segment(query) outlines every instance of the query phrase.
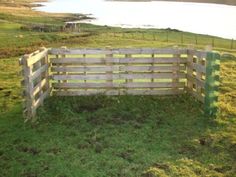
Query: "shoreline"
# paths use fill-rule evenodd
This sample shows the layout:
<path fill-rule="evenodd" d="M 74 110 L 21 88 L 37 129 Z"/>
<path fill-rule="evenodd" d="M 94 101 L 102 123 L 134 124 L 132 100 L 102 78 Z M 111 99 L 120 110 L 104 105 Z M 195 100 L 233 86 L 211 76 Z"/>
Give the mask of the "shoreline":
<path fill-rule="evenodd" d="M 118 22 L 112 23 L 113 22 L 99 20 L 99 16 L 98 17 L 96 11 L 92 11 L 94 17 L 98 19 L 98 20 L 92 20 L 94 21 L 88 23 L 101 26 L 119 27 L 124 28 L 129 28 L 133 29 L 137 28 L 146 29 L 154 29 L 167 28 L 176 29 L 180 31 L 191 32 L 193 33 L 219 37 L 227 39 L 235 39 L 235 33 L 231 31 L 232 27 L 231 29 L 232 24 L 229 28 L 231 30 L 223 30 L 223 33 L 222 31 L 216 32 L 213 30 L 196 30 L 192 28 L 183 28 L 179 27 L 176 25 L 174 26 L 170 25 L 166 26 L 164 25 L 162 26 L 158 24 L 153 23 L 149 21 L 146 24 L 144 20 L 142 23 L 140 23 L 136 24 L 131 22 L 126 24 L 122 24 Z M 198 6 L 197 3 L 194 4 L 193 0 L 161 0 L 164 4 L 168 4 L 165 7 L 168 8 L 169 3 L 172 4 L 171 1 L 174 4 L 180 4 L 181 6 L 181 2 L 184 6 L 184 3 L 193 3 L 192 5 L 194 6 L 195 5 Z M 206 5 L 203 4 L 203 3 L 199 5 L 199 9 L 201 12 L 201 7 L 210 7 L 206 10 L 212 9 L 215 7 L 217 11 L 218 6 L 223 6 L 219 8 L 223 8 L 224 12 L 228 10 L 225 9 L 230 8 L 229 6 L 228 6 L 213 4 L 207 4 L 205 1 Z M 50 7 L 48 11 L 47 10 L 47 8 L 36 8 L 34 9 L 43 12 L 56 12 L 60 13 L 60 9 L 50 11 Z M 117 1 L 117 3 L 121 2 L 122 5 L 124 1 L 134 1 L 133 2 L 137 1 L 141 2 L 142 1 L 146 1 L 146 0 L 106 0 L 111 2 L 113 1 Z M 159 4 L 159 0 L 148 0 L 153 2 L 157 4 Z M 64 12 L 77 12 L 74 10 L 75 11 L 68 9 L 70 10 L 68 10 Z M 84 14 L 88 17 L 87 19 L 91 20 L 88 15 Z M 234 5 L 230 7 L 236 9 Z M 132 6 L 132 2 L 131 3 L 127 3 L 131 6 Z M 86 4 L 86 9 L 87 7 L 90 4 Z M 210 2 L 217 2 L 215 1 L 207 1 Z M 216 12 L 213 10 L 214 13 L 218 13 L 218 11 Z M 194 7 L 192 8 L 194 11 Z M 100 2 L 102 1 L 97 1 Z M 106 2 L 101 2 L 104 3 Z M 135 3 L 138 4 L 140 3 Z M 147 10 L 149 9 L 144 9 Z"/>

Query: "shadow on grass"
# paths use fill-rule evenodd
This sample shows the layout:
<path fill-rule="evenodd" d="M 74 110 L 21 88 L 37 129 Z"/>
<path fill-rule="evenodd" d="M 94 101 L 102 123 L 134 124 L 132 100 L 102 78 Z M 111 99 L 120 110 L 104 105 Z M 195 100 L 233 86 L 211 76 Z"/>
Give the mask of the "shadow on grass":
<path fill-rule="evenodd" d="M 38 122 L 34 124 L 24 124 L 21 118 L 21 112 L 19 107 L 12 112 L 6 113 L 0 121 L 0 168 L 3 169 L 2 174 L 6 176 L 100 176 L 203 176 L 209 175 L 218 176 L 225 174 L 231 175 L 234 171 L 233 164 L 235 156 L 233 158 L 233 149 L 224 149 L 223 142 L 217 142 L 221 140 L 211 133 L 224 126 L 210 118 L 204 117 L 201 110 L 203 106 L 187 95 L 177 97 L 129 96 L 121 96 L 107 97 L 103 96 L 83 97 L 52 97 L 47 100 L 44 107 L 41 107 L 38 114 Z"/>

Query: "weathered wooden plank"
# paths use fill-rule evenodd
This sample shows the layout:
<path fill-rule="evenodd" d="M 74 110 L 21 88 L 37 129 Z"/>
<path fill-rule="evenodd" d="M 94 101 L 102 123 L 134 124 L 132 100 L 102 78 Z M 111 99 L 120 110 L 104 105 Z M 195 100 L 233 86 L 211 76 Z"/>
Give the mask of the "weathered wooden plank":
<path fill-rule="evenodd" d="M 50 81 L 49 68 L 45 73 L 44 77 L 47 79 L 46 88 L 49 89 L 50 89 L 51 85 L 50 87 Z M 51 65 L 49 62 L 49 58 L 48 54 L 45 58 L 44 64 L 47 64 L 48 66 L 48 68 L 52 66 Z M 50 93 L 49 94 L 50 96 Z"/>
<path fill-rule="evenodd" d="M 203 88 L 205 87 L 205 81 L 204 80 L 200 80 L 197 78 L 190 75 L 187 75 L 187 80 L 192 83 L 196 83 L 198 85 Z"/>
<path fill-rule="evenodd" d="M 74 55 L 93 54 L 105 54 L 103 55 L 110 54 L 152 54 L 150 53 L 159 54 L 187 54 L 187 49 L 182 49 L 164 48 L 160 49 L 154 48 L 136 48 L 128 49 L 130 48 L 118 49 L 95 49 L 89 48 L 91 49 L 53 49 L 49 50 L 49 53 L 53 55 Z"/>
<path fill-rule="evenodd" d="M 202 59 L 207 57 L 207 52 L 205 51 L 194 50 L 193 55 L 196 56 L 198 57 L 196 58 L 202 58 Z"/>
<path fill-rule="evenodd" d="M 62 72 L 63 75 L 67 75 L 67 72 Z M 66 55 L 63 55 L 60 57 L 65 58 L 66 58 Z M 61 48 L 63 49 L 67 49 L 67 47 L 65 46 L 63 47 Z M 63 83 L 66 83 L 67 81 L 68 80 L 64 80 Z M 62 66 L 65 66 L 63 63 Z"/>
<path fill-rule="evenodd" d="M 27 66 L 30 66 L 34 64 L 42 59 L 48 55 L 48 49 L 44 48 L 43 50 L 38 53 L 37 53 L 34 55 L 30 56 L 27 60 Z"/>
<path fill-rule="evenodd" d="M 84 69 L 83 73 L 86 77 L 87 74 L 87 71 L 85 70 Z M 86 58 L 86 54 L 83 54 L 83 58 Z M 88 80 L 84 80 L 84 83 L 88 82 L 86 81 Z M 83 67 L 86 67 L 86 64 L 84 64 Z"/>
<path fill-rule="evenodd" d="M 113 74 L 111 78 L 108 79 L 114 79 L 112 80 L 119 79 L 153 79 L 151 78 L 158 79 L 165 79 L 182 78 L 186 78 L 186 74 L 184 73 L 180 73 L 177 75 L 173 76 L 173 74 L 171 73 L 153 73 L 155 74 L 150 73 L 148 74 Z M 105 80 L 107 79 L 107 75 L 106 74 L 102 74 L 98 75 L 99 74 L 94 75 L 88 74 L 86 76 L 84 75 L 52 75 L 52 79 L 55 80 Z"/>
<path fill-rule="evenodd" d="M 44 88 L 47 83 L 47 79 L 45 78 L 38 83 L 35 87 L 34 86 L 33 93 L 34 97 L 38 92 L 42 91 L 43 88 L 43 86 Z"/>
<path fill-rule="evenodd" d="M 36 69 L 36 71 L 41 68 L 43 64 L 43 59 L 44 61 L 46 57 L 43 58 L 37 62 L 35 63 L 34 63 L 33 67 L 35 71 Z M 33 81 L 37 83 L 41 82 L 42 78 L 43 78 L 43 74 L 41 74 Z M 39 95 L 41 96 L 43 94 L 43 90 L 40 90 Z"/>
<path fill-rule="evenodd" d="M 25 87 L 24 94 L 25 92 L 24 97 L 26 102 L 26 106 L 25 106 L 27 111 L 26 115 L 28 120 L 29 119 L 36 115 L 34 114 L 36 113 L 33 109 L 32 111 L 32 106 L 35 102 L 33 94 L 33 89 L 34 85 L 32 81 L 29 77 L 32 73 L 33 66 L 27 66 L 27 60 L 29 57 L 29 55 L 24 55 L 23 59 L 22 57 L 22 62 L 24 74 L 24 81 Z"/>
<path fill-rule="evenodd" d="M 154 66 L 154 63 L 151 64 L 152 68 L 149 68 L 149 70 L 153 75 L 155 73 L 154 68 L 153 70 Z M 155 58 L 155 54 L 152 53 L 151 56 L 151 58 Z M 151 80 L 152 84 L 154 81 L 153 77 Z"/>
<path fill-rule="evenodd" d="M 40 105 L 42 105 L 44 100 L 47 98 L 51 91 L 51 88 L 48 89 L 48 90 L 43 93 L 40 97 L 41 98 L 38 98 L 32 106 L 32 111 L 33 109 L 35 113 L 37 109 Z"/>
<path fill-rule="evenodd" d="M 187 63 L 187 59 L 185 58 L 172 58 L 168 57 L 164 58 L 159 58 L 142 57 L 138 58 L 58 58 L 60 59 L 53 58 L 51 59 L 51 63 L 54 64 L 79 64 L 81 65 L 85 63 L 88 64 L 105 64 L 109 63 L 122 64 L 132 63 L 141 64 L 145 63 L 146 64 L 153 64 L 151 63 L 161 64 L 178 63 L 183 64 Z"/>
<path fill-rule="evenodd" d="M 180 82 L 176 83 L 170 82 L 141 82 L 123 83 L 114 83 L 116 82 L 110 83 L 90 83 L 86 82 L 88 83 L 54 83 L 53 82 L 52 87 L 56 89 L 60 88 L 65 89 L 65 88 L 70 89 L 75 89 L 88 88 L 86 89 L 93 88 L 171 88 L 174 86 L 180 88 L 184 88 L 185 86 L 185 82 Z"/>
<path fill-rule="evenodd" d="M 30 75 L 28 77 L 32 80 L 34 80 L 40 76 L 41 76 L 42 73 L 47 71 L 48 67 L 48 64 L 46 64 L 44 65 Z"/>
<path fill-rule="evenodd" d="M 180 74 L 180 68 L 179 70 L 180 64 L 179 62 L 174 62 L 173 65 L 175 68 L 173 70 L 173 75 L 176 76 L 172 79 L 173 85 L 173 90 L 176 91 L 178 89 L 175 85 L 175 83 L 178 83 L 179 81 L 178 75 Z M 174 56 L 175 58 L 179 58 L 182 57 L 178 54 L 175 54 Z"/>
<path fill-rule="evenodd" d="M 83 54 L 87 55 L 91 54 L 95 55 L 96 53 L 97 55 L 102 54 L 114 54 L 110 51 L 105 49 L 93 48 L 87 49 L 83 48 L 79 49 L 64 49 L 54 48 L 49 51 L 49 54 L 56 55 L 85 55 Z"/>
<path fill-rule="evenodd" d="M 124 94 L 135 95 L 173 95 L 182 94 L 185 92 L 182 90 L 174 90 L 176 91 L 172 90 L 128 90 L 124 92 Z"/>
<path fill-rule="evenodd" d="M 58 96 L 79 96 L 92 95 L 96 95 L 100 94 L 105 95 L 172 95 L 183 94 L 184 92 L 183 90 L 179 90 L 175 91 L 171 90 L 89 90 L 85 91 L 81 90 L 83 91 L 55 91 L 54 90 L 53 95 Z"/>
<path fill-rule="evenodd" d="M 120 51 L 116 53 L 123 54 L 132 54 L 130 55 L 135 54 L 169 54 L 167 55 L 172 54 L 185 54 L 187 53 L 187 49 L 181 49 L 165 48 L 158 48 L 160 49 L 154 48 L 141 48 L 137 49 L 119 49 L 117 50 Z M 113 49 L 116 51 L 117 49 Z"/>
<path fill-rule="evenodd" d="M 132 58 L 132 54 L 127 54 L 126 53 L 125 58 Z M 134 81 L 131 79 L 126 79 L 126 83 L 130 83 Z M 132 75 L 132 71 L 126 71 L 125 73 L 129 75 Z M 127 66 L 130 66 L 131 64 L 132 63 L 128 63 Z"/>
<path fill-rule="evenodd" d="M 193 61 L 193 55 L 195 51 L 196 50 L 188 50 L 188 54 L 187 65 L 187 76 L 192 76 L 193 72 L 193 67 L 192 69 Z M 187 79 L 187 90 L 193 90 L 193 82 L 191 80 Z"/>
<path fill-rule="evenodd" d="M 203 59 L 201 58 L 199 58 L 196 64 L 195 62 L 194 65 L 196 67 L 195 72 L 196 70 L 196 78 L 199 80 L 203 79 L 202 78 L 203 73 L 200 71 L 199 72 L 199 67 L 201 67 L 201 64 Z M 200 95 L 201 95 L 202 87 L 202 86 L 197 83 L 196 84 L 196 92 Z M 206 69 L 205 70 L 206 72 Z"/>
<path fill-rule="evenodd" d="M 131 71 L 135 72 L 139 71 L 142 72 L 146 71 L 150 71 L 150 70 L 154 72 L 157 71 L 171 71 L 175 69 L 178 69 L 178 66 L 172 66 L 174 65 L 166 66 L 116 66 L 112 65 L 114 66 L 85 66 L 71 67 L 67 66 L 59 67 L 55 66 L 51 68 L 51 71 L 54 72 L 98 72 L 115 71 L 123 71 L 121 72 L 127 71 Z M 186 66 L 179 66 L 179 69 L 182 71 L 186 69 Z"/>
<path fill-rule="evenodd" d="M 190 69 L 193 69 L 197 71 L 198 72 L 204 73 L 205 75 L 206 71 L 206 67 L 198 63 L 191 63 L 193 64 L 188 66 L 192 68 Z"/>
<path fill-rule="evenodd" d="M 112 84 L 113 80 L 112 79 L 113 71 L 106 71 L 107 78 L 107 82 L 108 84 Z M 106 57 L 107 58 L 106 63 L 107 61 L 106 66 L 110 67 L 108 66 L 112 66 L 113 65 L 109 62 L 108 62 L 110 57 L 111 59 L 113 56 L 113 54 L 107 54 Z M 111 50 L 108 46 L 107 49 L 107 50 Z"/>

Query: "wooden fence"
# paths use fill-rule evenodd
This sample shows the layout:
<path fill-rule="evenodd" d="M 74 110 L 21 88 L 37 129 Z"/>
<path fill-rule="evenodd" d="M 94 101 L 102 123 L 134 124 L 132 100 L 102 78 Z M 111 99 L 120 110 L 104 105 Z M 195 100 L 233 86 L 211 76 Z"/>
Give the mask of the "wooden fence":
<path fill-rule="evenodd" d="M 44 99 L 48 96 L 49 96 L 51 88 L 50 86 L 49 79 L 49 74 L 48 70 L 49 66 L 48 59 L 48 49 L 44 48 L 41 48 L 41 49 L 29 55 L 25 55 L 20 59 L 20 63 L 22 66 L 22 74 L 24 79 L 21 83 L 24 89 L 23 90 L 23 94 L 24 100 L 23 105 L 24 111 L 23 111 L 26 118 L 29 119 L 35 117 L 37 108 L 41 105 L 43 104 Z"/>
<path fill-rule="evenodd" d="M 30 55 L 26 55 L 20 60 L 23 66 L 26 107 L 26 114 L 29 119 L 35 116 L 36 110 L 39 105 L 43 104 L 43 100 L 51 94 L 58 96 L 68 96 L 91 95 L 99 94 L 106 95 L 170 95 L 183 94 L 187 92 L 191 94 L 205 104 L 205 111 L 209 114 L 214 114 L 216 110 L 215 102 L 217 101 L 217 95 L 214 95 L 217 90 L 218 86 L 215 82 L 219 80 L 219 64 L 215 59 L 219 60 L 219 55 L 213 52 L 209 52 L 186 49 L 151 49 L 147 48 L 141 49 L 68 49 L 64 48 L 56 49 L 46 49 L 44 48 Z"/>

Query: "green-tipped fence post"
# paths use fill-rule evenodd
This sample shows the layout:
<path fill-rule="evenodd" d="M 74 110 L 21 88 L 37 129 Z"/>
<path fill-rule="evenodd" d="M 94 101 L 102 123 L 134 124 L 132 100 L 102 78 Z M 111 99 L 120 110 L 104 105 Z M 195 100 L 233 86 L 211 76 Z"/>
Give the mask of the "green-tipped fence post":
<path fill-rule="evenodd" d="M 206 74 L 205 93 L 205 106 L 204 104 L 205 109 L 205 113 L 206 115 L 215 116 L 217 112 L 217 106 L 216 104 L 218 100 L 219 91 L 220 73 L 220 58 L 221 58 L 220 54 L 211 52 L 209 52 L 207 53 L 206 64 Z"/>

